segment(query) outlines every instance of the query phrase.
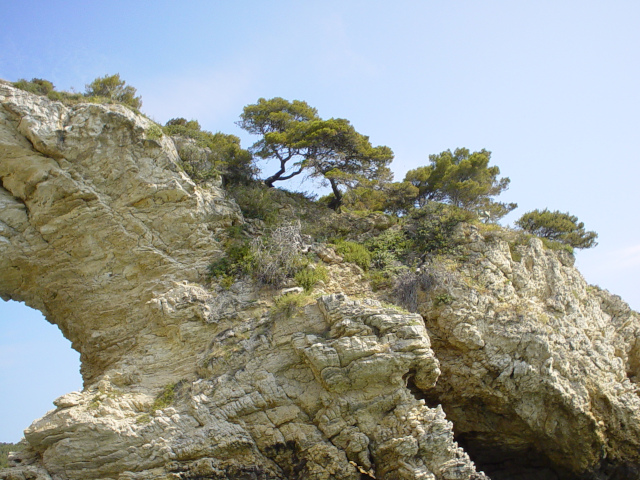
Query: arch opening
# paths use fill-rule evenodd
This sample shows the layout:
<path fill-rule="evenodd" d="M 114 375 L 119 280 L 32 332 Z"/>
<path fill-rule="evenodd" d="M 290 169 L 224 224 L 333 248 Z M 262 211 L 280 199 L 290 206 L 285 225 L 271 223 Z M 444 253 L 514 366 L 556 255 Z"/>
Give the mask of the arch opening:
<path fill-rule="evenodd" d="M 49 323 L 40 312 L 29 307 L 21 302 L 0 300 L 0 383 L 3 393 L 0 397 L 0 442 L 16 443 L 22 438 L 24 429 L 54 407 L 52 402 L 61 395 L 82 388 L 79 353 L 72 349 L 70 341 L 64 337 L 58 327 Z"/>

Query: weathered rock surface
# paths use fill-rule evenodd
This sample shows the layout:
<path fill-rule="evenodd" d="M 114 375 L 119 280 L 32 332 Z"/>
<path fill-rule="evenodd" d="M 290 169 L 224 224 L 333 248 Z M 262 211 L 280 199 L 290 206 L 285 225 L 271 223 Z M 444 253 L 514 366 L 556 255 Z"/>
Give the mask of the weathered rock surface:
<path fill-rule="evenodd" d="M 525 245 L 514 245 L 505 234 L 482 237 L 474 226 L 459 234 L 466 239 L 468 258 L 465 262 L 424 266 L 422 274 L 438 279 L 436 288 L 428 294 L 423 292 L 418 310 L 423 316 L 443 373 L 435 387 L 423 392 L 428 404 L 442 404 L 448 418 L 453 421 L 457 437 L 471 455 L 492 478 L 561 479 L 640 479 L 640 415 L 639 380 L 640 316 L 617 297 L 587 284 L 573 266 L 573 258 L 566 253 L 546 250 L 540 240 L 533 238 Z"/>
<path fill-rule="evenodd" d="M 429 407 L 407 385 L 429 391 L 441 373 L 421 317 L 389 308 L 372 299 L 351 300 L 337 289 L 353 293 L 369 292 L 358 268 L 333 258 L 323 296 L 289 316 L 270 311 L 275 293 L 261 290 L 251 283 L 237 282 L 227 290 L 205 288 L 206 265 L 223 254 L 219 242 L 228 226 L 244 221 L 238 208 L 216 184 L 198 188 L 181 170 L 172 139 L 149 134 L 152 123 L 122 106 L 80 105 L 71 108 L 0 84 L 0 294 L 1 298 L 20 300 L 42 311 L 50 322 L 57 324 L 81 355 L 84 391 L 67 394 L 54 402 L 56 408 L 25 430 L 26 450 L 12 457 L 14 467 L 0 472 L 1 479 L 311 479 L 387 479 L 460 480 L 485 478 L 453 440 L 452 426 L 439 406 Z"/>
<path fill-rule="evenodd" d="M 322 295 L 287 315 L 271 308 L 278 293 L 239 280 L 228 288 L 208 288 L 204 274 L 211 261 L 221 257 L 227 227 L 244 222 L 240 211 L 219 185 L 196 186 L 180 169 L 174 141 L 153 134 L 152 123 L 124 107 L 89 104 L 70 107 L 0 84 L 0 298 L 25 301 L 59 326 L 81 356 L 84 390 L 55 399 L 55 409 L 26 430 L 26 450 L 12 457 L 14 467 L 0 472 L 0 479 L 355 479 L 483 479 L 482 469 L 493 479 L 631 480 L 640 478 L 640 318 L 622 300 L 584 282 L 567 253 L 546 250 L 538 239 L 516 243 L 509 232 L 460 228 L 465 258 L 432 259 L 415 274 L 412 315 L 377 302 L 360 269 L 321 244 L 307 246 L 327 265 L 328 277 L 315 292 Z M 372 221 L 371 230 L 390 226 Z"/>

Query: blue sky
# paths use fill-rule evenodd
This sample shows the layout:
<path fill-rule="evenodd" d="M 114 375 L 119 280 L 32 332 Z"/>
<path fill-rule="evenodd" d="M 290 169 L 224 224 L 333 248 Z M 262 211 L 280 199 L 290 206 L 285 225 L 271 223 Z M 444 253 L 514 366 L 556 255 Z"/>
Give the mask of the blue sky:
<path fill-rule="evenodd" d="M 345 117 L 374 143 L 393 148 L 396 179 L 402 179 L 406 171 L 428 163 L 428 155 L 459 147 L 492 150 L 492 161 L 512 183 L 500 200 L 517 202 L 520 207 L 502 222 L 508 224 L 534 208 L 568 211 L 599 233 L 599 247 L 577 253 L 577 264 L 587 280 L 622 296 L 635 309 L 640 310 L 640 226 L 639 218 L 640 86 L 640 3 L 635 1 L 402 1 L 351 0 L 299 1 L 167 1 L 53 2 L 23 0 L 3 3 L 3 27 L 0 31 L 0 78 L 8 80 L 37 77 L 50 80 L 60 89 L 84 90 L 84 85 L 100 75 L 118 73 L 142 95 L 144 113 L 161 123 L 178 116 L 198 119 L 205 129 L 239 135 L 247 148 L 254 140 L 235 125 L 244 105 L 275 96 L 308 101 L 324 117 Z M 46 412 L 55 396 L 80 387 L 77 355 L 56 329 L 28 310 L 0 302 L 0 382 L 6 394 L 0 396 L 0 441 L 16 441 L 31 421 Z M 311 191 L 316 187 L 305 183 L 294 188 Z"/>

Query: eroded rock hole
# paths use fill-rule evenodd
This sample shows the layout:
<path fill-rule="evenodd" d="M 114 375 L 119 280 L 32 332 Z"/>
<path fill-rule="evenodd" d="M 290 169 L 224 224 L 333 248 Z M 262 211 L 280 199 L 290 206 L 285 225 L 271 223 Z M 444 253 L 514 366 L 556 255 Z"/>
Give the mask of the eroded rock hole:
<path fill-rule="evenodd" d="M 53 408 L 52 401 L 62 395 L 82 388 L 82 380 L 79 373 L 80 362 L 78 353 L 72 349 L 69 341 L 65 339 L 57 327 L 48 323 L 41 313 L 19 302 L 0 300 L 0 385 L 19 387 L 11 389 L 11 395 L 0 395 L 0 442 L 16 443 L 21 439 L 23 431 L 34 421 Z"/>
<path fill-rule="evenodd" d="M 527 440 L 527 425 L 518 423 L 516 417 L 509 417 L 504 413 L 496 413 L 480 399 L 466 399 L 455 405 L 448 403 L 442 404 L 437 391 L 420 391 L 408 377 L 407 386 L 417 398 L 425 400 L 426 404 L 432 407 L 441 405 L 448 419 L 453 422 L 454 438 L 467 453 L 478 469 L 484 472 L 493 480 L 576 480 L 580 479 L 567 471 L 560 469 L 545 455 Z"/>

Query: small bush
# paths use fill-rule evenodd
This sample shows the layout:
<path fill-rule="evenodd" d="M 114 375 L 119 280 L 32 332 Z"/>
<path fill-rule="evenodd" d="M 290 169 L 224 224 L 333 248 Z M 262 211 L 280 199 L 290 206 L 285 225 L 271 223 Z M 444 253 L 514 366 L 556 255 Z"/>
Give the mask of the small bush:
<path fill-rule="evenodd" d="M 224 286 L 230 287 L 234 279 L 252 272 L 254 264 L 250 246 L 248 242 L 242 240 L 232 239 L 225 244 L 225 256 L 211 263 L 208 268 L 209 277 L 221 279 Z"/>
<path fill-rule="evenodd" d="M 309 298 L 306 294 L 300 293 L 289 293 L 275 298 L 275 303 L 270 312 L 272 316 L 283 316 L 290 317 L 299 311 L 307 302 Z"/>
<path fill-rule="evenodd" d="M 305 292 L 310 292 L 315 286 L 319 281 L 327 281 L 327 269 L 323 266 L 315 266 L 315 268 L 311 268 L 311 266 L 307 266 L 307 268 L 305 268 L 296 273 L 294 277 L 297 284 L 304 288 Z"/>
<path fill-rule="evenodd" d="M 55 90 L 54 85 L 50 81 L 38 78 L 34 78 L 30 81 L 22 79 L 12 83 L 13 86 L 20 89 L 37 95 L 46 96 Z"/>
<path fill-rule="evenodd" d="M 469 211 L 454 206 L 433 202 L 431 202 L 424 207 L 413 211 L 410 216 L 413 221 L 407 230 L 408 237 L 412 240 L 414 248 L 422 253 L 451 254 L 457 253 L 460 242 L 454 238 L 455 228 L 461 223 L 470 222 L 476 219 L 476 215 Z"/>
<path fill-rule="evenodd" d="M 214 133 L 202 129 L 196 119 L 188 121 L 183 118 L 174 118 L 166 123 L 164 131 L 167 135 L 187 137 L 195 141 L 195 145 L 188 143 L 181 147 L 179 152 L 185 171 L 194 181 L 199 182 L 222 176 L 225 185 L 247 185 L 252 182 L 257 173 L 251 154 L 240 147 L 240 139 L 233 135 L 225 134 L 220 132 Z"/>
<path fill-rule="evenodd" d="M 567 252 L 572 255 L 574 255 L 574 248 L 572 245 L 560 241 L 550 240 L 545 238 L 541 238 L 543 244 L 547 249 L 557 251 L 563 251 Z M 589 248 L 591 247 L 583 247 L 585 248 Z"/>
<path fill-rule="evenodd" d="M 374 269 L 376 270 L 371 270 L 367 273 L 367 277 L 371 287 L 373 291 L 385 290 L 392 287 L 393 285 L 394 274 L 390 271 L 385 269 Z"/>
<path fill-rule="evenodd" d="M 158 125 L 154 124 L 148 128 L 146 129 L 145 134 L 147 139 L 150 140 L 156 140 L 160 139 L 163 135 L 163 131 L 162 130 Z"/>
<path fill-rule="evenodd" d="M 139 109 L 142 105 L 142 101 L 140 96 L 136 96 L 136 90 L 134 87 L 127 85 L 125 81 L 120 79 L 119 73 L 114 75 L 107 75 L 94 79 L 91 83 L 86 85 L 85 96 L 89 98 L 99 98 L 98 103 L 106 103 L 113 101 L 129 106 L 135 109 Z"/>
<path fill-rule="evenodd" d="M 372 260 L 370 252 L 361 244 L 350 241 L 344 241 L 340 240 L 335 243 L 335 249 L 338 254 L 343 257 L 344 261 L 356 264 L 366 271 L 369 269 Z"/>
<path fill-rule="evenodd" d="M 263 221 L 269 225 L 273 225 L 277 223 L 282 205 L 279 201 L 278 194 L 278 190 L 268 188 L 262 185 L 255 184 L 250 186 L 241 186 L 231 189 L 230 193 L 239 206 L 245 218 L 258 219 Z"/>
<path fill-rule="evenodd" d="M 454 300 L 454 299 L 450 294 L 446 293 L 442 293 L 435 296 L 434 300 L 434 304 L 435 306 L 446 305 L 451 304 Z"/>
<path fill-rule="evenodd" d="M 275 229 L 268 235 L 254 239 L 251 244 L 251 252 L 254 263 L 254 276 L 261 283 L 278 287 L 282 285 L 286 279 L 292 278 L 309 263 L 302 255 L 303 242 L 300 232 L 301 227 L 299 222 L 294 224 L 281 226 Z"/>
<path fill-rule="evenodd" d="M 411 245 L 410 241 L 402 230 L 394 229 L 389 229 L 376 236 L 366 240 L 364 244 L 367 249 L 371 252 L 373 268 L 383 269 L 391 266 L 405 257 Z"/>
<path fill-rule="evenodd" d="M 176 395 L 176 390 L 177 384 L 173 383 L 165 386 L 163 390 L 156 398 L 154 402 L 151 407 L 151 411 L 162 410 L 168 407 L 174 403 Z"/>

